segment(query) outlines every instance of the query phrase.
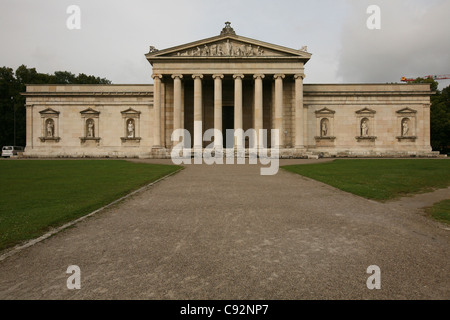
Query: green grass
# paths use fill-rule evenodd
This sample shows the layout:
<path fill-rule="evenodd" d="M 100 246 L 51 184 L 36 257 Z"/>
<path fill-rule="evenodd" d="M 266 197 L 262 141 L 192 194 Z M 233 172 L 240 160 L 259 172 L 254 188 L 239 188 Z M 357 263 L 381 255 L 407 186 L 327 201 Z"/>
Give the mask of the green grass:
<path fill-rule="evenodd" d="M 426 209 L 426 212 L 432 217 L 437 220 L 445 223 L 450 224 L 450 199 L 447 199 L 434 204 L 433 206 Z"/>
<path fill-rule="evenodd" d="M 22 241 L 40 236 L 51 228 L 56 227 L 89 213 L 117 199 L 126 194 L 179 169 L 179 166 L 136 163 L 120 160 L 19 160 L 17 161 L 0 161 L 0 250 L 10 247 Z"/>
<path fill-rule="evenodd" d="M 406 195 L 431 191 L 434 189 L 443 188 L 450 185 L 450 160 L 444 159 L 362 159 L 346 160 L 342 159 L 324 163 L 314 164 L 296 165 L 282 166 L 283 169 L 320 181 L 345 191 L 367 198 L 381 201 L 398 198 Z"/>

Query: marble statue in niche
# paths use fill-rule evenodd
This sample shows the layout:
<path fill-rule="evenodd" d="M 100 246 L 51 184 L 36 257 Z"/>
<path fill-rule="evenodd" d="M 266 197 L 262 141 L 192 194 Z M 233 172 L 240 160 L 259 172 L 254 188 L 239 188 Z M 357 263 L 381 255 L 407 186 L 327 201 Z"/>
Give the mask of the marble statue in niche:
<path fill-rule="evenodd" d="M 404 118 L 402 121 L 402 136 L 408 136 L 409 132 L 409 120 L 408 118 Z"/>
<path fill-rule="evenodd" d="M 54 136 L 54 121 L 52 119 L 48 119 L 46 122 L 46 137 L 51 138 L 55 137 Z"/>
<path fill-rule="evenodd" d="M 369 127 L 368 122 L 369 122 L 367 118 L 364 118 L 361 122 L 361 136 L 366 137 L 368 136 Z"/>
<path fill-rule="evenodd" d="M 130 138 L 135 138 L 135 127 L 133 118 L 128 120 L 127 129 L 127 137 Z"/>
<path fill-rule="evenodd" d="M 321 135 L 322 137 L 326 137 L 328 134 L 328 120 L 329 119 L 325 118 L 321 120 Z"/>
<path fill-rule="evenodd" d="M 90 138 L 94 138 L 95 136 L 95 132 L 94 123 L 93 119 L 88 119 L 86 122 L 87 128 L 86 137 Z"/>

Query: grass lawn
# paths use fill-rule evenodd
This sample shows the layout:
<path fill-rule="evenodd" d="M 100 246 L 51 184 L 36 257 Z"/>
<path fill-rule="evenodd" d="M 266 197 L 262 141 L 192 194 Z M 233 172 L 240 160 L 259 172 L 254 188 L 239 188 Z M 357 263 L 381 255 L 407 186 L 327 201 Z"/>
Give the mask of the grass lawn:
<path fill-rule="evenodd" d="M 61 225 L 91 212 L 145 185 L 179 169 L 179 166 L 136 163 L 120 160 L 15 160 L 11 161 L 0 161 L 0 250 L 14 245 L 22 241 L 40 236 L 51 228 Z"/>
<path fill-rule="evenodd" d="M 450 160 L 444 159 L 361 159 L 347 160 L 341 159 L 330 162 L 315 164 L 296 165 L 282 166 L 283 169 L 320 181 L 345 191 L 368 198 L 381 201 L 392 199 L 411 194 L 431 191 L 434 189 L 443 188 L 450 185 Z"/>
<path fill-rule="evenodd" d="M 445 223 L 450 224 L 450 199 L 449 199 L 438 202 L 431 207 L 427 208 L 426 211 L 429 215 L 435 219 Z"/>

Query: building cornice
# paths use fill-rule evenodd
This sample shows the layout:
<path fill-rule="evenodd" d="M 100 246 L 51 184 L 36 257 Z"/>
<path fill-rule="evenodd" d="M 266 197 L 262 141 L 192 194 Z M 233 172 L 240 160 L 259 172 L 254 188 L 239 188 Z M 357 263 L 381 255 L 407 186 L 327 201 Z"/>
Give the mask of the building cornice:
<path fill-rule="evenodd" d="M 20 94 L 27 97 L 49 96 L 53 97 L 57 96 L 58 97 L 69 97 L 78 96 L 82 97 L 87 96 L 124 96 L 128 97 L 143 96 L 147 96 L 152 97 L 154 92 L 48 92 L 40 91 L 38 92 L 24 92 Z"/>

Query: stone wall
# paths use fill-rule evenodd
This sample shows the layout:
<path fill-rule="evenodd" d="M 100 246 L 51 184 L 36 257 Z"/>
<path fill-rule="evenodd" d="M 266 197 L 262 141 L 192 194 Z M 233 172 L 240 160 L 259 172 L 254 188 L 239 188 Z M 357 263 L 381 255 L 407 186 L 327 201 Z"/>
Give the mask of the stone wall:
<path fill-rule="evenodd" d="M 322 152 L 333 155 L 347 155 L 410 154 L 422 154 L 431 152 L 430 141 L 430 121 L 429 117 L 430 101 L 430 90 L 428 84 L 356 84 L 334 85 L 304 85 L 304 107 L 307 111 L 307 149 Z M 320 137 L 320 120 L 327 118 L 330 124 L 328 136 Z M 362 121 L 368 122 L 368 131 L 364 136 L 361 132 Z M 407 132 L 402 133 L 402 120 L 408 121 L 409 125 Z"/>
<path fill-rule="evenodd" d="M 150 151 L 153 142 L 153 135 L 151 129 L 153 125 L 153 85 L 29 85 L 26 92 L 27 126 L 27 142 L 24 156 L 35 157 L 135 157 Z M 130 138 L 127 134 L 127 121 L 132 121 L 134 133 Z M 93 125 L 93 135 L 89 136 L 88 125 L 91 121 Z M 47 129 L 49 121 L 51 130 Z"/>
<path fill-rule="evenodd" d="M 337 156 L 389 156 L 432 155 L 430 144 L 430 90 L 427 84 L 308 84 L 304 85 L 304 149 L 295 149 L 295 87 L 293 77 L 286 77 L 283 81 L 283 130 L 280 134 L 285 144 L 280 154 L 290 157 L 302 157 L 310 155 Z M 27 122 L 27 143 L 24 156 L 37 157 L 166 157 L 172 146 L 170 139 L 173 128 L 173 81 L 164 81 L 161 90 L 162 102 L 161 111 L 161 136 L 167 150 L 152 151 L 153 141 L 153 85 L 29 85 L 26 92 Z M 203 130 L 214 127 L 214 87 L 212 79 L 204 79 L 203 84 Z M 253 127 L 254 89 L 253 79 L 243 79 L 243 126 L 245 130 Z M 274 85 L 269 75 L 263 83 L 263 128 L 270 129 L 273 125 Z M 193 134 L 193 79 L 187 79 L 183 84 L 183 126 Z M 223 107 L 232 106 L 234 94 L 233 80 L 225 78 L 223 82 Z M 328 129 L 324 133 L 321 126 L 324 121 Z M 131 121 L 133 130 L 131 136 L 128 129 Z"/>

